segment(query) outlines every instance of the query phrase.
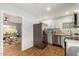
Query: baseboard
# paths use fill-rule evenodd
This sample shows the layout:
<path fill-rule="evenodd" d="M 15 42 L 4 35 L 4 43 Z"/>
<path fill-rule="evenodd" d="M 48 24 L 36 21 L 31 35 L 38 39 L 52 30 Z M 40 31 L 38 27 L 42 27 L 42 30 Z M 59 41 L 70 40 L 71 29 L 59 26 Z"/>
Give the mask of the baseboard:
<path fill-rule="evenodd" d="M 54 46 L 63 47 L 61 45 L 53 44 Z"/>
<path fill-rule="evenodd" d="M 34 46 L 32 45 L 34 44 L 30 45 L 32 44 L 28 45 L 24 47 L 22 47 L 22 51 L 24 51 Z"/>

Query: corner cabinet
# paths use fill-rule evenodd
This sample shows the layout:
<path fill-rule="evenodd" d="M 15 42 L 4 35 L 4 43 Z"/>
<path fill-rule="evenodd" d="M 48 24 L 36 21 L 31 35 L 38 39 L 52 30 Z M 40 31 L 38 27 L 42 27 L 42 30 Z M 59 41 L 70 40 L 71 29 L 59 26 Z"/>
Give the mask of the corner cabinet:
<path fill-rule="evenodd" d="M 34 45 L 33 43 L 34 47 L 41 48 L 41 49 L 47 46 L 47 30 L 46 32 L 47 28 L 47 24 L 40 23 L 38 24 L 33 24 L 33 39 Z"/>

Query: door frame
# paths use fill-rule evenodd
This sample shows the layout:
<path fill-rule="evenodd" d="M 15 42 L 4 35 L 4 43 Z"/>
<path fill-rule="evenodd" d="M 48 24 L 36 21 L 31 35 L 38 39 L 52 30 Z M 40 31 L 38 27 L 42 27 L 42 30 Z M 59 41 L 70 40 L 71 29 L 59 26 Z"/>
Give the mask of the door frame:
<path fill-rule="evenodd" d="M 23 33 L 23 16 L 12 12 L 4 11 L 0 11 L 2 12 L 1 14 L 2 18 L 1 19 L 2 23 L 1 21 L 2 25 L 1 26 L 2 30 L 1 28 L 2 33 L 2 37 L 1 35 L 2 40 L 3 41 L 3 24 L 4 26 L 3 22 L 4 17 L 3 19 L 4 16 L 4 12 L 5 13 L 9 15 L 21 17 L 21 52 L 22 50 L 22 45 Z M 2 41 L 2 45 L 3 45 L 3 43 Z"/>

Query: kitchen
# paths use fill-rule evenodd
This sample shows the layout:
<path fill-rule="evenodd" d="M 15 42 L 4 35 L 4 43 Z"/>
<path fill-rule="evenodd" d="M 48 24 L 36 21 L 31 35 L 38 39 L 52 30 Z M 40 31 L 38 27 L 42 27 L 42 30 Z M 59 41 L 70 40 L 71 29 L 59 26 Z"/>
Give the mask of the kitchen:
<path fill-rule="evenodd" d="M 72 3 L 73 4 L 67 3 L 68 4 L 63 3 L 65 4 L 61 3 L 57 4 L 58 3 L 52 4 L 54 3 L 38 4 L 40 3 L 36 4 L 19 4 L 15 3 L 17 4 L 2 4 L 1 3 L 0 8 L 1 6 L 3 10 L 5 9 L 6 11 L 6 8 L 3 8 L 3 7 L 7 6 L 8 9 L 8 7 L 16 10 L 13 10 L 9 9 L 8 11 L 16 14 L 20 14 L 18 15 L 23 16 L 23 28 L 22 26 L 23 31 L 22 34 L 23 32 L 22 37 L 23 37 L 22 42 L 22 47 L 21 47 L 23 54 L 21 52 L 21 56 L 22 55 L 28 56 L 26 55 L 33 56 L 66 56 L 64 55 L 68 56 L 72 55 L 73 56 L 77 56 L 79 55 L 78 51 L 79 51 L 78 47 L 79 47 L 78 41 L 79 37 L 79 23 L 78 19 L 79 13 L 78 8 L 78 4 Z M 20 11 L 17 13 L 17 12 L 20 8 L 26 10 L 26 13 L 22 11 L 22 15 Z M 26 15 L 28 11 L 29 14 L 32 13 L 31 15 L 33 15 L 33 17 Z M 1 36 L 2 40 L 4 39 L 2 37 L 4 36 Z M 17 6 L 19 8 L 14 8 Z M 5 32 L 1 30 L 2 33 Z M 0 14 L 3 15 L 3 14 L 4 13 Z M 5 19 L 7 18 L 5 17 L 4 17 Z M 10 42 L 9 44 L 11 45 Z M 15 55 L 18 53 L 14 54 Z M 34 16 L 35 14 L 35 18 Z M 1 19 L 3 19 L 2 17 Z M 4 34 L 0 34 L 2 35 Z M 4 42 L 5 44 L 5 41 Z"/>
<path fill-rule="evenodd" d="M 75 12 L 73 14 L 59 17 L 52 20 L 48 20 L 43 22 L 48 24 L 48 32 L 47 30 L 48 34 L 48 43 L 50 44 L 54 44 L 52 45 L 58 46 L 64 48 L 65 48 L 65 55 L 73 56 L 78 55 L 79 55 L 79 54 L 75 54 L 79 52 L 79 47 L 79 44 L 78 44 L 74 42 L 78 42 L 79 38 L 79 18 L 78 20 L 79 14 Z M 77 49 L 76 51 L 78 51 L 78 52 L 73 52 L 74 51 L 75 51 L 75 50 L 76 48 L 73 48 L 71 53 L 71 50 L 68 48 L 74 46 L 76 47 L 77 46 Z M 70 45 L 70 43 L 71 43 L 71 44 Z M 69 49 L 69 50 L 68 51 L 68 49 Z M 76 45 L 76 44 L 77 44 L 77 45 Z"/>

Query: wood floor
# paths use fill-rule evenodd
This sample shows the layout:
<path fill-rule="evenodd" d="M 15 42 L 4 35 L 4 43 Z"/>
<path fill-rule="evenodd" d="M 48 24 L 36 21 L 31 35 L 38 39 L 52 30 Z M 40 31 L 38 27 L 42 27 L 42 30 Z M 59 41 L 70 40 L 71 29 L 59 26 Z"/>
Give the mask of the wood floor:
<path fill-rule="evenodd" d="M 16 43 L 15 45 L 13 42 L 13 44 L 5 46 L 3 50 L 3 55 L 6 56 L 20 56 L 22 52 L 21 51 L 21 47 L 20 43 Z"/>
<path fill-rule="evenodd" d="M 14 44 L 4 47 L 4 51 L 3 55 L 6 56 L 64 56 L 64 49 L 60 47 L 49 45 L 45 48 L 43 49 L 39 49 L 35 47 L 32 47 L 24 51 L 21 51 L 21 44 L 19 43 L 15 44 Z"/>

